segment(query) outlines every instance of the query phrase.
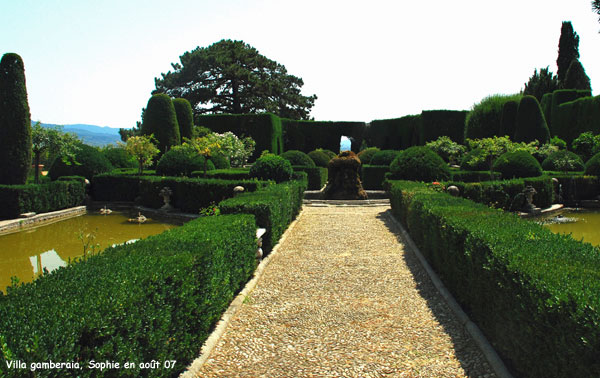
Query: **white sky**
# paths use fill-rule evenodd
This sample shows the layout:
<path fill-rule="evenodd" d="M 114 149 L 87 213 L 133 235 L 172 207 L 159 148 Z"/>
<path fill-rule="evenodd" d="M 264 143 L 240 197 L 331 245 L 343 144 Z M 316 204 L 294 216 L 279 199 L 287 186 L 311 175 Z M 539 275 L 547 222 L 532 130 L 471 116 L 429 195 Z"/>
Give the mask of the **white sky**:
<path fill-rule="evenodd" d="M 482 98 L 495 93 L 517 93 L 537 68 L 549 66 L 555 74 L 561 21 L 571 21 L 580 38 L 580 59 L 595 89 L 600 86 L 600 25 L 591 9 L 591 0 L 507 0 L 499 2 L 455 0 L 404 1 L 270 0 L 182 0 L 170 3 L 163 0 L 104 0 L 100 1 L 70 0 L 0 0 L 0 53 L 17 52 L 25 62 L 27 85 L 32 119 L 55 124 L 83 123 L 115 127 L 133 127 L 154 88 L 154 78 L 169 70 L 184 52 L 225 39 L 242 40 L 258 49 L 261 54 L 284 65 L 290 73 L 304 80 L 303 94 L 319 96 L 311 113 L 316 120 L 363 121 L 397 117 L 433 109 L 468 109 Z"/>

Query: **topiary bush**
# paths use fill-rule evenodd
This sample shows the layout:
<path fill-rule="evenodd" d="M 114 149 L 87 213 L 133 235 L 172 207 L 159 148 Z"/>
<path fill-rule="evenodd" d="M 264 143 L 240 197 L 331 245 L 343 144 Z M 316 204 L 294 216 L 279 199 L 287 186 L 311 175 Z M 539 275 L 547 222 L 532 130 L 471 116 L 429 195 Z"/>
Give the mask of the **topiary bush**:
<path fill-rule="evenodd" d="M 175 108 L 171 99 L 167 94 L 155 94 L 149 100 L 143 115 L 143 122 L 141 126 L 141 133 L 144 135 L 153 135 L 158 142 L 158 147 L 162 153 L 166 152 L 170 147 L 181 144 L 181 140 Z"/>
<path fill-rule="evenodd" d="M 547 171 L 582 171 L 586 168 L 581 158 L 576 154 L 570 151 L 564 150 L 559 150 L 549 155 L 542 163 L 542 168 Z"/>
<path fill-rule="evenodd" d="M 260 180 L 273 180 L 278 183 L 291 180 L 293 170 L 289 161 L 282 157 L 272 154 L 265 154 L 256 160 L 254 164 L 250 169 L 250 178 L 257 178 Z"/>
<path fill-rule="evenodd" d="M 514 136 L 516 129 L 516 121 L 519 103 L 515 100 L 510 100 L 505 102 L 502 109 L 501 121 L 501 125 L 499 134 L 501 135 Z"/>
<path fill-rule="evenodd" d="M 385 165 L 389 166 L 394 159 L 401 153 L 401 151 L 393 150 L 382 150 L 377 152 L 376 152 L 371 159 L 369 163 L 371 165 Z"/>
<path fill-rule="evenodd" d="M 363 165 L 367 164 L 371 164 L 371 160 L 376 153 L 381 151 L 379 148 L 375 147 L 369 147 L 359 152 L 357 155 Z"/>
<path fill-rule="evenodd" d="M 475 148 L 465 154 L 462 159 L 460 165 L 462 170 L 473 171 L 482 171 L 489 170 L 489 166 L 487 160 L 486 161 L 487 155 L 483 149 Z"/>
<path fill-rule="evenodd" d="M 531 142 L 535 140 L 539 141 L 540 144 L 547 144 L 550 140 L 550 133 L 545 119 L 538 101 L 534 96 L 527 95 L 521 98 L 518 109 L 516 119 L 514 139 L 515 142 Z"/>
<path fill-rule="evenodd" d="M 313 161 L 317 167 L 322 167 L 326 168 L 328 163 L 331 159 L 331 157 L 325 152 L 322 150 L 318 149 L 308 153 L 308 155 Z"/>
<path fill-rule="evenodd" d="M 300 166 L 315 167 L 315 164 L 311 158 L 305 153 L 301 151 L 297 150 L 290 150 L 281 154 L 280 156 L 289 161 L 292 165 L 296 166 Z"/>
<path fill-rule="evenodd" d="M 414 146 L 402 151 L 390 165 L 390 169 L 393 178 L 418 181 L 437 181 L 448 180 L 450 177 L 450 170 L 448 166 L 441 157 L 425 146 Z"/>
<path fill-rule="evenodd" d="M 204 171 L 205 165 L 205 160 L 204 156 L 200 155 L 193 149 L 186 146 L 177 146 L 165 153 L 158 162 L 156 168 L 156 174 L 163 176 L 191 176 L 192 171 Z M 206 170 L 214 170 L 215 166 L 209 159 L 206 163 Z"/>
<path fill-rule="evenodd" d="M 85 144 L 79 144 L 77 152 L 75 154 L 75 161 L 67 161 L 69 164 L 63 161 L 62 157 L 57 157 L 52 164 L 47 175 L 53 180 L 57 180 L 59 176 L 83 176 L 90 180 L 97 174 L 107 172 L 113 169 L 111 162 L 96 148 Z"/>
<path fill-rule="evenodd" d="M 493 164 L 493 170 L 502 173 L 502 179 L 518 178 L 527 177 L 536 177 L 542 175 L 542 168 L 538 161 L 528 152 L 523 150 L 519 150 L 512 152 L 507 152 L 499 156 Z"/>
<path fill-rule="evenodd" d="M 193 121 L 193 111 L 190 103 L 187 99 L 183 98 L 176 98 L 172 100 L 176 114 L 177 121 L 179 128 L 179 132 L 181 140 L 184 138 L 192 139 L 192 131 L 194 126 Z"/>
<path fill-rule="evenodd" d="M 509 101 L 520 101 L 521 95 L 517 94 L 515 95 L 496 95 L 488 96 L 478 103 L 473 105 L 472 109 L 467 116 L 465 122 L 465 138 L 476 139 L 498 136 L 502 127 L 502 116 L 504 104 Z"/>
<path fill-rule="evenodd" d="M 109 160 L 114 168 L 137 168 L 138 164 L 134 157 L 128 154 L 124 148 L 118 147 L 108 146 L 102 150 L 102 154 Z"/>
<path fill-rule="evenodd" d="M 589 159 L 585 165 L 585 175 L 598 176 L 600 176 L 600 153 L 598 153 L 591 158 Z"/>
<path fill-rule="evenodd" d="M 332 151 L 327 149 L 323 149 L 319 148 L 318 151 L 322 151 L 328 155 L 330 159 L 331 159 L 337 156 L 337 154 L 336 153 Z"/>

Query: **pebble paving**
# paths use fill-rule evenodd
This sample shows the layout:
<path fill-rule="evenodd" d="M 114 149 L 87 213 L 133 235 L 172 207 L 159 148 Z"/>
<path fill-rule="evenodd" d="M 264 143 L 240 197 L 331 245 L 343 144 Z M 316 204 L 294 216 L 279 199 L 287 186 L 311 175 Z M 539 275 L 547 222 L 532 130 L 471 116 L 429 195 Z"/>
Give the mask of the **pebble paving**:
<path fill-rule="evenodd" d="M 444 302 L 413 254 L 405 249 L 391 222 L 389 206 L 354 207 L 331 206 L 327 207 L 306 206 L 256 286 L 229 324 L 205 363 L 194 374 L 198 377 L 319 377 L 495 377 L 484 356 Z"/>

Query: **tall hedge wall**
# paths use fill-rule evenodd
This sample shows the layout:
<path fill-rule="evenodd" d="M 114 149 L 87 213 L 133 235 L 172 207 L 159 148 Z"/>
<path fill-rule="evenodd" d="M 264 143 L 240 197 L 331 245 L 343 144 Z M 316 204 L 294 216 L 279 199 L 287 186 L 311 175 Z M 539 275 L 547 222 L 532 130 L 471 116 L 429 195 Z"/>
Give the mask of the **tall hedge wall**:
<path fill-rule="evenodd" d="M 421 183 L 391 181 L 390 195 L 392 211 L 406 228 L 419 248 L 464 309 L 483 332 L 516 376 L 539 378 L 600 377 L 600 295 L 600 255 L 594 246 L 574 240 L 570 235 L 555 234 L 540 225 L 483 205 L 435 191 Z"/>
<path fill-rule="evenodd" d="M 391 149 L 398 150 L 405 149 L 417 144 L 419 140 L 419 132 L 422 119 L 420 115 L 409 115 L 400 118 L 371 121 L 366 130 L 366 134 L 365 138 L 366 142 L 369 147 L 377 147 L 383 150 Z"/>
<path fill-rule="evenodd" d="M 591 91 L 584 90 L 564 89 L 562 90 L 556 90 L 550 94 L 549 99 L 550 103 L 549 120 L 547 116 L 546 119 L 550 130 L 551 136 L 561 136 L 557 132 L 553 124 L 553 120 L 558 116 L 557 114 L 559 111 L 558 107 L 562 104 L 568 102 L 573 101 L 579 98 L 591 96 Z M 547 109 L 544 107 L 542 107 L 546 117 L 547 115 Z"/>
<path fill-rule="evenodd" d="M 282 123 L 284 139 L 284 146 L 285 150 L 299 150 L 307 153 L 319 148 L 327 149 L 339 153 L 341 136 L 345 136 L 352 137 L 352 150 L 358 152 L 364 138 L 365 122 L 344 122 L 322 121 L 313 121 L 282 119 Z"/>
<path fill-rule="evenodd" d="M 553 119 L 552 126 L 552 134 L 561 138 L 570 145 L 574 139 L 578 137 L 582 132 L 591 131 L 595 134 L 600 134 L 600 96 L 594 97 L 584 97 L 576 100 L 563 103 L 554 108 L 552 114 Z"/>
<path fill-rule="evenodd" d="M 422 111 L 421 116 L 421 121 L 419 129 L 419 144 L 423 145 L 428 142 L 437 139 L 441 136 L 447 136 L 457 143 L 464 144 L 464 133 L 465 121 L 468 111 L 444 110 L 431 110 L 429 111 Z"/>
<path fill-rule="evenodd" d="M 256 143 L 255 150 L 250 160 L 256 160 L 264 150 L 268 150 L 273 153 L 278 154 L 283 153 L 282 125 L 281 120 L 277 115 L 268 114 L 227 114 L 201 115 L 196 117 L 196 123 L 197 125 L 206 127 L 217 133 L 223 133 L 229 131 L 233 132 L 237 137 L 247 136 L 251 137 Z"/>

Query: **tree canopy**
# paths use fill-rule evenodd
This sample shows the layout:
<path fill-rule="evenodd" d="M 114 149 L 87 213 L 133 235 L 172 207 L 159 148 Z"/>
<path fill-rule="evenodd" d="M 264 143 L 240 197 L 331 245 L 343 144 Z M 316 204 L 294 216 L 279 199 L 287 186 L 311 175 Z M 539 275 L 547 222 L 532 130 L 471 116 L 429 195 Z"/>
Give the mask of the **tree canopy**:
<path fill-rule="evenodd" d="M 187 99 L 193 107 L 195 114 L 218 113 L 229 113 L 234 114 L 268 112 L 287 118 L 296 119 L 308 119 L 317 95 L 305 96 L 300 93 L 304 84 L 302 79 L 289 74 L 284 66 L 263 56 L 253 47 L 241 41 L 222 40 L 207 47 L 199 47 L 180 56 L 180 63 L 172 63 L 173 71 L 161 74 L 162 78 L 155 78 L 156 89 L 152 93 L 165 93 L 174 98 L 179 97 Z"/>
<path fill-rule="evenodd" d="M 523 92 L 524 95 L 533 95 L 537 100 L 541 102 L 542 96 L 547 93 L 551 93 L 555 90 L 559 89 L 559 84 L 557 76 L 552 73 L 549 69 L 549 67 L 541 68 L 538 73 L 537 69 L 534 70 L 534 74 L 530 77 L 528 82 L 525 85 Z"/>

